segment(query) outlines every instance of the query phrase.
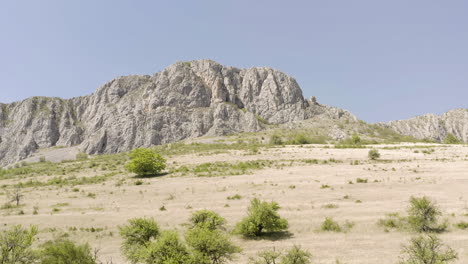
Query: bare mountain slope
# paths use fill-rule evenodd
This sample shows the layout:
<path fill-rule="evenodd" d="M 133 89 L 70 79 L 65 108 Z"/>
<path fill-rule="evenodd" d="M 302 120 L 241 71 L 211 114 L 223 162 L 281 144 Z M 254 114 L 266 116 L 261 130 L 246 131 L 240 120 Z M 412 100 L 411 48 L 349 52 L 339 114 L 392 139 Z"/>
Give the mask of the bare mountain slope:
<path fill-rule="evenodd" d="M 428 114 L 404 120 L 392 121 L 381 125 L 391 128 L 397 132 L 404 135 L 412 136 L 419 139 L 428 139 L 438 141 L 440 142 L 450 133 L 454 135 L 465 142 L 468 142 L 468 109 L 453 109 L 441 115 Z"/>

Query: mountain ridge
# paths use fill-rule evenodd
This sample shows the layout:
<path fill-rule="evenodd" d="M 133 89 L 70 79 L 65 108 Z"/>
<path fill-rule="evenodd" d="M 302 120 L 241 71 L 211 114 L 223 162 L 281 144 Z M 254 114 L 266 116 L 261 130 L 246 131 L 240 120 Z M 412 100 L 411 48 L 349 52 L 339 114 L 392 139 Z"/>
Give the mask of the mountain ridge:
<path fill-rule="evenodd" d="M 133 75 L 117 77 L 101 86 L 93 94 L 66 99 L 51 97 L 32 97 L 21 101 L 8 104 L 0 104 L 0 164 L 7 164 L 26 158 L 39 149 L 56 146 L 70 146 L 79 145 L 82 151 L 91 154 L 115 153 L 129 150 L 136 147 L 145 147 L 179 141 L 187 138 L 243 132 L 254 132 L 263 129 L 265 124 L 279 124 L 306 119 L 317 116 L 334 119 L 346 118 L 356 120 L 358 119 L 348 111 L 319 104 L 314 98 L 305 99 L 300 88 L 295 79 L 279 71 L 265 67 L 242 69 L 225 66 L 210 60 L 199 60 L 188 62 L 178 62 L 152 75 Z"/>

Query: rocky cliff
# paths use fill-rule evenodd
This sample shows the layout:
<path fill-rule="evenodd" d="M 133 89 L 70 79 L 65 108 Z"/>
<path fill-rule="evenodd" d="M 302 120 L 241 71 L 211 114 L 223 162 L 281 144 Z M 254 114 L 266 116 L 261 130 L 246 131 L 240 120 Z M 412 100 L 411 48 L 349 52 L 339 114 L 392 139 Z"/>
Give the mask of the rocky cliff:
<path fill-rule="evenodd" d="M 447 135 L 447 134 L 451 133 L 465 142 L 468 142 L 468 109 L 453 109 L 441 115 L 428 114 L 405 120 L 392 121 L 382 125 L 392 128 L 397 132 L 404 135 L 412 136 L 419 139 L 428 139 L 442 142 Z"/>
<path fill-rule="evenodd" d="M 8 164 L 28 157 L 39 148 L 79 145 L 80 150 L 90 154 L 115 153 L 136 148 L 179 141 L 184 139 L 210 135 L 220 135 L 239 132 L 252 132 L 261 130 L 265 123 L 277 124 L 308 119 L 312 117 L 321 117 L 329 119 L 357 119 L 345 110 L 318 104 L 313 97 L 309 100 L 304 99 L 300 87 L 293 78 L 279 71 L 269 68 L 259 68 L 241 69 L 224 66 L 209 60 L 196 61 L 175 63 L 164 70 L 153 75 L 119 77 L 105 84 L 91 95 L 69 99 L 34 97 L 22 101 L 9 104 L 0 104 L 0 164 Z"/>

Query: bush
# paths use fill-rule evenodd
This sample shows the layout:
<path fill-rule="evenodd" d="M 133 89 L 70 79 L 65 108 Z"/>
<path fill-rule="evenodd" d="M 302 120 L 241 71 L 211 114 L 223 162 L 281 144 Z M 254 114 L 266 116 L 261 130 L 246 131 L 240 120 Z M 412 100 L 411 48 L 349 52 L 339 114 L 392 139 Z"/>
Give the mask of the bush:
<path fill-rule="evenodd" d="M 242 250 L 233 244 L 230 239 L 229 236 L 219 230 L 214 229 L 214 230 L 202 227 L 197 227 L 187 231 L 186 236 L 187 244 L 200 254 L 195 255 L 198 260 L 197 263 L 200 264 L 204 263 L 211 264 L 221 264 L 233 259 L 232 258 L 233 254 L 238 253 Z"/>
<path fill-rule="evenodd" d="M 274 249 L 272 250 L 268 250 L 257 253 L 257 258 L 250 258 L 249 264 L 276 264 L 277 259 L 279 259 L 281 255 L 281 253 L 276 251 Z"/>
<path fill-rule="evenodd" d="M 28 264 L 37 263 L 34 254 L 31 248 L 31 246 L 36 239 L 35 236 L 37 235 L 38 231 L 37 227 L 33 226 L 28 229 L 23 229 L 20 224 L 12 227 L 8 230 L 2 231 L 0 234 L 0 263 L 8 264 L 19 263 L 24 264 Z"/>
<path fill-rule="evenodd" d="M 310 263 L 311 254 L 307 251 L 302 250 L 299 246 L 293 246 L 286 254 L 286 255 L 281 258 L 281 264 L 306 264 Z"/>
<path fill-rule="evenodd" d="M 443 232 L 446 228 L 446 224 L 438 225 L 438 217 L 442 214 L 440 210 L 435 203 L 425 196 L 420 198 L 412 197 L 410 199 L 410 206 L 408 209 L 408 223 L 412 229 L 418 232 Z"/>
<path fill-rule="evenodd" d="M 143 256 L 143 262 L 149 264 L 184 264 L 191 263 L 191 256 L 187 248 L 180 240 L 176 231 L 165 231 L 158 238 L 155 242 L 151 242 L 144 251 Z"/>
<path fill-rule="evenodd" d="M 222 227 L 226 222 L 226 220 L 218 214 L 212 211 L 206 210 L 201 210 L 193 213 L 190 219 L 191 225 L 192 223 L 192 228 L 205 228 L 210 230 L 214 230 Z"/>
<path fill-rule="evenodd" d="M 158 237 L 160 233 L 159 227 L 155 221 L 151 218 L 136 218 L 129 220 L 129 224 L 125 226 L 119 227 L 120 233 L 123 239 L 123 241 L 121 249 L 124 255 L 130 262 L 135 263 L 139 262 L 144 256 L 144 252 L 146 248 L 150 242 Z"/>
<path fill-rule="evenodd" d="M 374 160 L 378 159 L 379 157 L 380 159 L 380 154 L 377 149 L 371 149 L 370 151 L 369 149 L 368 155 L 369 159 Z"/>
<path fill-rule="evenodd" d="M 257 254 L 257 258 L 250 258 L 250 264 L 277 264 L 275 263 L 282 264 L 306 264 L 310 263 L 311 254 L 307 251 L 302 250 L 299 246 L 292 246 L 294 247 L 287 251 L 285 255 L 283 255 L 279 252 L 272 250 L 262 251 Z M 278 263 L 278 259 L 281 259 Z"/>
<path fill-rule="evenodd" d="M 444 246 L 441 242 L 437 237 L 432 235 L 426 236 L 419 236 L 415 238 L 412 238 L 409 245 L 403 247 L 403 252 L 405 255 L 400 263 L 401 264 L 443 264 L 451 262 L 457 259 L 457 254 L 454 250 L 449 247 Z"/>
<path fill-rule="evenodd" d="M 282 145 L 284 143 L 282 139 L 279 135 L 275 135 L 275 134 L 271 136 L 269 142 L 272 145 Z"/>
<path fill-rule="evenodd" d="M 341 232 L 342 230 L 342 229 L 338 223 L 331 218 L 329 217 L 327 217 L 324 221 L 321 226 L 321 230 L 324 231 Z"/>
<path fill-rule="evenodd" d="M 460 229 L 468 229 L 468 222 L 460 222 L 456 224 L 456 228 L 457 227 Z"/>
<path fill-rule="evenodd" d="M 87 244 L 77 245 L 72 241 L 65 239 L 57 239 L 59 240 L 49 241 L 41 245 L 39 253 L 40 264 L 95 264 L 97 263 L 89 245 Z"/>
<path fill-rule="evenodd" d="M 247 237 L 254 237 L 262 235 L 264 231 L 267 232 L 273 232 L 285 230 L 288 228 L 288 224 L 287 220 L 280 217 L 277 211 L 280 208 L 277 202 L 267 203 L 256 198 L 252 200 L 250 205 L 248 209 L 248 216 L 243 219 L 242 221 L 237 224 L 236 231 L 241 234 Z"/>
<path fill-rule="evenodd" d="M 462 142 L 455 136 L 451 133 L 448 133 L 446 137 L 444 138 L 443 143 L 446 144 L 458 144 Z"/>
<path fill-rule="evenodd" d="M 128 171 L 135 173 L 142 176 L 147 175 L 154 175 L 159 173 L 166 168 L 166 160 L 162 156 L 155 152 L 149 149 L 141 148 L 137 148 L 130 152 L 130 160 L 125 166 Z"/>

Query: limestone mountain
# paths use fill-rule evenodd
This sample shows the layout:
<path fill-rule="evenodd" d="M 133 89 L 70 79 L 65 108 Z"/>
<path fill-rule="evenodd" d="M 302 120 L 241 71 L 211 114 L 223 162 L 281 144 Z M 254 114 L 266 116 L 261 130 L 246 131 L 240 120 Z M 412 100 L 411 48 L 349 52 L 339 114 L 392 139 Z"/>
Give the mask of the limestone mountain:
<path fill-rule="evenodd" d="M 404 120 L 393 121 L 383 124 L 383 125 L 392 129 L 401 134 L 411 136 L 420 139 L 428 139 L 442 142 L 449 132 L 454 135 L 459 139 L 465 142 L 468 142 L 468 109 L 453 109 L 441 115 L 427 114 Z"/>
<path fill-rule="evenodd" d="M 328 119 L 343 119 L 358 120 L 352 114 L 344 110 L 319 104 L 313 98 L 309 100 L 305 99 L 297 82 L 291 77 L 279 71 L 269 68 L 258 67 L 246 69 L 227 67 L 210 60 L 199 60 L 188 62 L 178 62 L 153 75 L 136 75 L 120 77 L 105 84 L 91 95 L 67 99 L 40 97 L 34 97 L 18 102 L 7 104 L 0 104 L 0 165 L 8 164 L 26 158 L 40 148 L 78 145 L 81 151 L 91 154 L 114 153 L 125 151 L 138 147 L 143 147 L 179 141 L 187 138 L 243 132 L 253 132 L 261 130 L 265 124 L 278 124 L 320 117 Z"/>

